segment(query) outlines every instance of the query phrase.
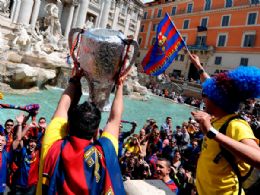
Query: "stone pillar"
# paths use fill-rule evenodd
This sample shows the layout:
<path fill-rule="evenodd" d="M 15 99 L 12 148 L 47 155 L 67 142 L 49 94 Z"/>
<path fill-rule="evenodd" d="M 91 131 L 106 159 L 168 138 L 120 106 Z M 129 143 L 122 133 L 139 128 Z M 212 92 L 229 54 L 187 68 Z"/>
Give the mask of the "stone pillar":
<path fill-rule="evenodd" d="M 79 12 L 77 16 L 78 16 L 77 18 L 76 27 L 81 28 L 83 28 L 86 21 L 86 17 L 89 4 L 89 0 L 80 0 L 80 3 Z"/>
<path fill-rule="evenodd" d="M 141 22 L 141 18 L 143 17 L 138 16 L 136 27 L 135 36 L 134 34 L 134 39 L 137 40 L 139 34 Z"/>
<path fill-rule="evenodd" d="M 119 1 L 115 3 L 117 4 L 116 5 L 114 15 L 112 26 L 112 29 L 116 30 L 117 22 L 118 24 L 118 19 L 120 11 L 120 5 L 121 5 Z"/>
<path fill-rule="evenodd" d="M 18 18 L 21 4 L 21 0 L 16 0 L 14 5 L 12 6 L 15 6 L 13 12 L 12 22 L 15 23 L 16 23 Z"/>
<path fill-rule="evenodd" d="M 38 17 L 40 9 L 41 1 L 39 0 L 35 0 L 33 8 L 33 10 L 31 18 L 31 26 L 34 27 L 35 27 Z"/>
<path fill-rule="evenodd" d="M 75 28 L 76 26 L 78 16 L 79 10 L 79 5 L 76 5 L 75 10 L 74 8 L 74 12 L 72 24 L 72 28 Z"/>
<path fill-rule="evenodd" d="M 104 0 L 103 8 L 102 13 L 101 19 L 100 22 L 100 26 L 98 27 L 102 28 L 106 28 L 108 20 L 109 12 L 110 10 L 111 0 Z"/>
<path fill-rule="evenodd" d="M 145 48 L 147 48 L 149 42 L 151 27 L 152 27 L 152 23 L 150 20 L 148 28 L 146 35 Z"/>
<path fill-rule="evenodd" d="M 69 15 L 68 15 L 66 27 L 64 35 L 67 39 L 69 32 L 70 31 L 73 17 L 74 9 L 74 5 L 71 5 L 69 11 Z"/>
<path fill-rule="evenodd" d="M 14 0 L 11 8 L 11 13 L 10 17 L 12 21 L 13 21 L 15 13 L 15 12 L 17 5 L 17 0 Z"/>
<path fill-rule="evenodd" d="M 131 16 L 132 11 L 130 7 L 128 7 L 127 13 L 125 26 L 124 33 L 127 37 L 128 34 L 129 27 Z"/>
<path fill-rule="evenodd" d="M 33 4 L 34 3 L 33 0 L 22 0 L 20 9 L 19 14 L 18 21 L 16 22 L 27 25 L 29 24 L 32 12 Z"/>

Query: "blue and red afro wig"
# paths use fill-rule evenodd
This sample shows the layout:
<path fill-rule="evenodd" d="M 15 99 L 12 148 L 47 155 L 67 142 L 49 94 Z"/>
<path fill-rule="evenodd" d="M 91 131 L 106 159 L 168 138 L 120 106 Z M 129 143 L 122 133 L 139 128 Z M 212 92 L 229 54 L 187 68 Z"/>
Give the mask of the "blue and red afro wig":
<path fill-rule="evenodd" d="M 252 98 L 260 98 L 260 69 L 256 67 L 247 67 L 241 66 L 229 72 L 217 74 L 217 75 L 206 80 L 202 85 L 202 93 L 208 97 L 211 100 L 218 106 L 224 110 L 229 113 L 233 113 L 238 110 L 240 103 L 247 99 Z"/>

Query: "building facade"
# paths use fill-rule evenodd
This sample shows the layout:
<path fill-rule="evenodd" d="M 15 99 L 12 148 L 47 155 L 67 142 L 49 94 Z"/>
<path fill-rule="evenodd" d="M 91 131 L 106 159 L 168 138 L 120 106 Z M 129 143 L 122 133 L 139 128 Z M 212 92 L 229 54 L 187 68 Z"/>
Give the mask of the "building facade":
<path fill-rule="evenodd" d="M 205 69 L 211 74 L 232 69 L 241 65 L 248 66 L 252 65 L 260 67 L 260 0 L 174 0 L 160 0 L 154 2 L 145 4 L 143 21 L 141 22 L 140 33 L 138 39 L 141 49 L 139 62 L 142 60 L 147 51 L 152 45 L 155 40 L 157 26 L 167 12 L 170 16 L 186 42 L 190 51 L 198 55 Z M 182 50 L 172 64 L 167 70 L 167 72 L 176 76 L 183 76 L 186 78 L 198 80 L 198 76 L 197 72 L 190 61 L 188 56 Z"/>
<path fill-rule="evenodd" d="M 121 30 L 126 36 L 131 35 L 137 38 L 139 32 L 140 22 L 143 15 L 143 3 L 139 0 L 68 0 L 0 0 L 0 23 L 1 31 L 4 33 L 13 29 L 17 28 L 17 24 L 22 24 L 29 28 L 34 28 L 37 24 L 37 22 L 43 21 L 46 14 L 46 5 L 50 3 L 57 5 L 59 13 L 59 18 L 62 34 L 67 37 L 71 28 L 84 28 L 86 23 L 91 19 L 93 23 L 93 27 L 100 28 L 111 28 L 117 30 Z"/>

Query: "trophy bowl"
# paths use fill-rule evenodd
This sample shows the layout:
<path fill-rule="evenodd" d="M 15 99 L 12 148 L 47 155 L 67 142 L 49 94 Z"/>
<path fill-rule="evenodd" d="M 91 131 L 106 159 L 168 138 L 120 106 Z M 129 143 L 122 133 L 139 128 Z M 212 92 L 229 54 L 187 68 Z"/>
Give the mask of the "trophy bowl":
<path fill-rule="evenodd" d="M 89 100 L 95 103 L 98 108 L 102 110 L 109 98 L 111 92 L 118 77 L 126 73 L 130 69 L 134 62 L 137 56 L 138 50 L 138 46 L 137 42 L 132 39 L 126 39 L 121 32 L 109 29 L 90 29 L 86 31 L 81 29 L 72 29 L 69 36 L 69 41 L 70 49 L 74 51 L 71 52 L 71 56 L 75 63 L 83 69 L 89 86 Z M 78 33 L 76 40 L 78 40 L 77 57 L 75 54 L 74 49 L 72 43 L 72 39 L 76 32 Z"/>

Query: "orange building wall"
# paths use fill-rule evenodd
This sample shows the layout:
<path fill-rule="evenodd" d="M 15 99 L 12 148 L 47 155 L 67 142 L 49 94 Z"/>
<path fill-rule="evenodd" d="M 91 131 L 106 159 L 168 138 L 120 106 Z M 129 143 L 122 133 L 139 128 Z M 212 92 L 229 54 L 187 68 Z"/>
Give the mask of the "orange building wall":
<path fill-rule="evenodd" d="M 146 7 L 144 11 L 148 11 L 149 18 L 154 17 L 150 20 L 143 20 L 142 22 L 145 26 L 145 33 L 140 33 L 139 37 L 142 37 L 142 41 L 141 48 L 144 48 L 146 39 L 149 22 L 153 21 L 152 22 L 151 31 L 149 35 L 148 48 L 151 47 L 152 40 L 156 33 L 155 31 L 152 31 L 153 24 L 158 24 L 163 17 L 167 11 L 171 15 L 171 10 L 173 6 L 177 5 L 177 10 L 176 15 L 172 17 L 175 24 L 181 33 L 188 36 L 187 45 L 194 45 L 198 34 L 197 30 L 197 26 L 199 26 L 202 18 L 208 17 L 208 31 L 203 32 L 207 34 L 207 45 L 216 46 L 217 38 L 219 33 L 228 33 L 228 39 L 225 47 L 217 47 L 216 50 L 219 51 L 239 51 L 248 52 L 255 51 L 260 52 L 260 40 L 259 36 L 256 36 L 255 48 L 242 48 L 241 46 L 243 37 L 243 33 L 247 31 L 256 31 L 256 34 L 259 34 L 260 28 L 260 7 L 253 6 L 249 7 L 247 0 L 239 0 L 233 1 L 233 6 L 242 5 L 247 7 L 241 8 L 234 10 L 227 8 L 223 8 L 225 1 L 216 0 L 212 2 L 211 11 L 204 11 L 196 12 L 196 10 L 202 10 L 204 7 L 204 0 L 196 0 L 196 3 L 193 3 L 193 12 L 189 14 L 177 14 L 180 12 L 187 9 L 187 4 L 194 2 L 191 1 L 179 4 L 168 3 L 163 5 L 160 5 L 162 10 L 162 17 L 157 19 L 157 14 L 160 7 L 152 8 L 154 7 Z M 254 11 L 258 12 L 257 25 L 249 26 L 246 25 L 247 22 L 248 12 L 254 12 Z M 230 15 L 230 25 L 227 27 L 221 27 L 222 17 L 225 15 Z M 189 29 L 183 29 L 183 23 L 185 19 L 190 19 Z M 152 10 L 154 8 L 154 16 L 151 16 Z"/>

